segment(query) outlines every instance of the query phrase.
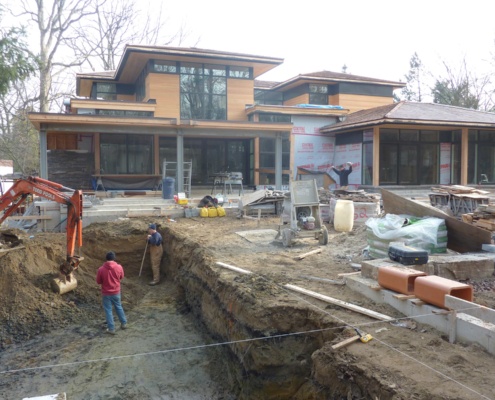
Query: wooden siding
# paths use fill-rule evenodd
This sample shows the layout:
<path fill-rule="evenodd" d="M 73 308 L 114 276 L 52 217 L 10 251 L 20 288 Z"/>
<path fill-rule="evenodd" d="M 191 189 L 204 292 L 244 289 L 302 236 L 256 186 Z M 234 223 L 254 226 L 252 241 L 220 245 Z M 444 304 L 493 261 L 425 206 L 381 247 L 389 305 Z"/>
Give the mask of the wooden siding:
<path fill-rule="evenodd" d="M 47 133 L 47 150 L 77 150 L 77 134 L 61 133 Z"/>
<path fill-rule="evenodd" d="M 135 95 L 130 95 L 118 94 L 117 97 L 117 101 L 136 101 Z"/>
<path fill-rule="evenodd" d="M 146 79 L 146 90 L 147 96 L 144 100 L 155 99 L 157 104 L 156 103 L 155 117 L 170 118 L 175 118 L 180 119 L 180 94 L 179 75 L 150 73 Z"/>
<path fill-rule="evenodd" d="M 247 120 L 248 118 L 245 111 L 246 104 L 254 104 L 254 81 L 245 79 L 228 79 L 227 84 L 227 120 Z"/>
<path fill-rule="evenodd" d="M 339 105 L 346 109 L 351 113 L 362 110 L 381 106 L 391 104 L 393 103 L 393 98 L 389 97 L 369 96 L 358 95 L 344 94 L 338 94 L 340 95 L 331 96 L 333 101 L 334 97 L 337 102 L 336 103 L 332 102 L 332 105 Z"/>
<path fill-rule="evenodd" d="M 308 104 L 309 100 L 309 95 L 310 94 L 306 93 L 305 94 L 298 96 L 286 101 L 285 100 L 283 106 L 294 106 L 298 104 Z"/>
<path fill-rule="evenodd" d="M 89 100 L 71 99 L 71 113 L 77 113 L 77 109 L 89 109 L 112 110 L 127 110 L 149 112 L 154 112 L 156 108 L 155 104 L 131 101 L 115 101 L 93 100 Z"/>

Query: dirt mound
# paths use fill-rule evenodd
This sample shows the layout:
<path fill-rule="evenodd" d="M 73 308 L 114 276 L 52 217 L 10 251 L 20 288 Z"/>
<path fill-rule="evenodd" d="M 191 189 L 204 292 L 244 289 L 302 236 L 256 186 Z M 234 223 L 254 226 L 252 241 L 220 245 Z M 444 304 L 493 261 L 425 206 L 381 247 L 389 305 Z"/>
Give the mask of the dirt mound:
<path fill-rule="evenodd" d="M 0 241 L 9 251 L 1 254 L 0 261 L 0 348 L 4 349 L 9 344 L 21 342 L 43 333 L 75 323 L 79 324 L 102 317 L 101 310 L 101 298 L 99 287 L 95 281 L 96 270 L 102 264 L 106 251 L 113 250 L 117 253 L 117 261 L 126 267 L 126 273 L 137 273 L 144 253 L 147 221 L 118 221 L 113 223 L 94 224 L 85 229 L 83 234 L 84 242 L 80 254 L 84 258 L 76 274 L 78 286 L 75 290 L 62 296 L 52 292 L 50 285 L 51 281 L 58 276 L 59 266 L 65 259 L 66 251 L 66 235 L 62 233 L 38 233 L 30 236 L 20 230 L 12 229 L 2 231 Z M 122 297 L 124 302 L 129 308 L 133 306 L 142 293 L 142 289 L 131 283 Z"/>

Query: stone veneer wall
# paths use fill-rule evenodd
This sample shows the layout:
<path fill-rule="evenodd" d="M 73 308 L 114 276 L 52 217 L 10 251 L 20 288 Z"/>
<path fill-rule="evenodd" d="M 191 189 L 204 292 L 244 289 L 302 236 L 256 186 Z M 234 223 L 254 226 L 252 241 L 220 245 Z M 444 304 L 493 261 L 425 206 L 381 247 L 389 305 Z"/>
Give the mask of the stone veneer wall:
<path fill-rule="evenodd" d="M 48 180 L 59 183 L 67 187 L 74 189 L 89 190 L 93 189 L 91 182 L 92 175 L 94 172 L 94 153 L 86 153 L 64 150 L 50 150 L 47 155 L 48 163 Z"/>

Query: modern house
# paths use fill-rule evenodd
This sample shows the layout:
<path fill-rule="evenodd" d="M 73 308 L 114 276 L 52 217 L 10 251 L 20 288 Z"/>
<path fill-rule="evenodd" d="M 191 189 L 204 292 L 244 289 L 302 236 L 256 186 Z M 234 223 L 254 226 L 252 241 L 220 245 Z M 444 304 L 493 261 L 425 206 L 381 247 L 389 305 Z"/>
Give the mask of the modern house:
<path fill-rule="evenodd" d="M 461 109 L 439 115 L 437 109 L 446 110 L 443 106 L 402 103 L 394 103 L 393 90 L 405 87 L 404 83 L 325 71 L 300 75 L 283 82 L 271 82 L 258 79 L 265 73 L 281 64 L 283 59 L 194 48 L 136 46 L 128 44 L 116 71 L 78 74 L 76 95 L 67 103 L 65 113 L 30 113 L 29 118 L 40 133 L 40 176 L 70 187 L 94 190 L 100 181 L 106 189 L 154 189 L 161 183 L 166 163 L 176 163 L 177 175 L 183 177 L 186 163 L 192 164 L 192 186 L 209 186 L 218 175 L 228 172 L 241 173 L 244 185 L 282 187 L 298 177 L 298 170 L 328 172 L 331 166 L 351 161 L 354 167 L 349 181 L 354 186 L 392 184 L 467 183 L 467 135 L 476 142 L 485 140 L 486 134 L 471 129 L 495 129 L 495 119 L 484 113 Z M 451 173 L 448 177 L 441 170 L 447 156 L 446 143 L 450 143 Z M 472 171 L 473 183 L 480 172 L 481 165 Z M 182 191 L 184 182 L 178 178 L 178 191 Z M 400 109 L 414 115 L 402 115 Z M 455 118 L 456 112 L 467 118 Z"/>
<path fill-rule="evenodd" d="M 351 113 L 345 121 L 321 128 L 321 133 L 336 135 L 336 146 L 361 147 L 362 177 L 359 184 L 377 186 L 459 184 L 463 185 L 493 182 L 495 175 L 495 113 L 479 111 L 446 105 L 409 102 L 397 103 Z"/>

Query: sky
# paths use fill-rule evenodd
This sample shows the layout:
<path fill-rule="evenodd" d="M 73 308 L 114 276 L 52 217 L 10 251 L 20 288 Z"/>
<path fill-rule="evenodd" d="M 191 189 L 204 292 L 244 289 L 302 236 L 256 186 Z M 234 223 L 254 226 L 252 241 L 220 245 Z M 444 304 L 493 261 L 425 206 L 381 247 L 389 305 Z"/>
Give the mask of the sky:
<path fill-rule="evenodd" d="M 469 71 L 478 76 L 495 71 L 495 24 L 493 18 L 495 7 L 493 0 L 417 0 L 413 1 L 395 0 L 308 0 L 304 1 L 288 0 L 251 0 L 247 1 L 231 0 L 136 0 L 144 15 L 148 9 L 153 17 L 158 15 L 158 9 L 162 8 L 163 31 L 171 37 L 182 25 L 189 34 L 182 46 L 194 46 L 200 48 L 280 58 L 284 59 L 284 63 L 258 78 L 265 80 L 283 81 L 300 74 L 326 70 L 341 73 L 345 64 L 348 73 L 380 79 L 406 82 L 405 75 L 410 71 L 409 63 L 413 54 L 417 53 L 425 68 L 435 78 L 446 76 L 445 62 L 455 71 L 459 70 L 462 60 L 466 60 Z M 2 0 L 8 9 L 18 7 L 18 0 Z M 114 3 L 122 0 L 106 0 Z"/>
<path fill-rule="evenodd" d="M 196 0 L 180 1 L 149 0 L 153 8 L 163 5 L 163 12 L 170 16 L 166 23 L 172 30 L 183 23 L 190 34 L 184 45 L 207 49 L 222 50 L 264 56 L 283 58 L 284 63 L 259 78 L 267 80 L 283 81 L 299 74 L 327 70 L 342 73 L 342 66 L 347 65 L 347 73 L 395 81 L 405 81 L 412 55 L 416 52 L 427 70 L 435 76 L 447 75 L 443 61 L 456 68 L 465 58 L 470 71 L 482 74 L 494 69 L 495 49 L 495 25 L 492 20 L 495 13 L 495 2 L 487 0 L 460 1 L 456 0 L 417 0 L 413 1 L 389 0 L 308 0 L 304 1 L 252 0 L 244 2 L 233 0 L 200 1 Z"/>

